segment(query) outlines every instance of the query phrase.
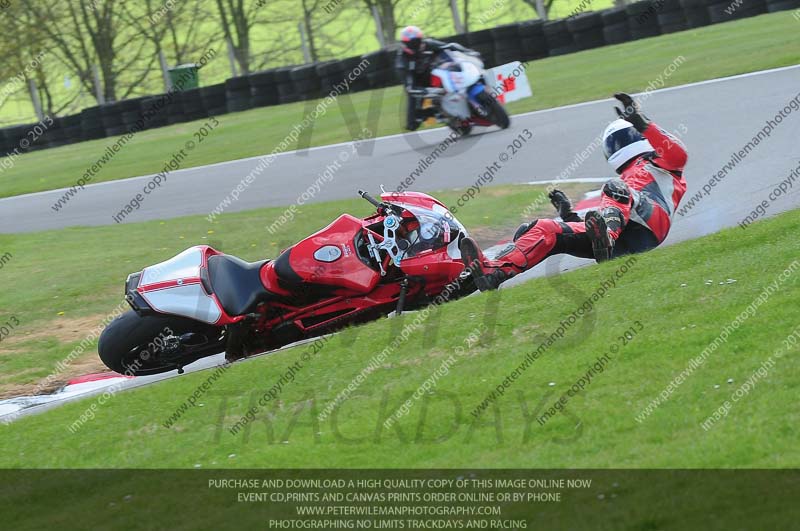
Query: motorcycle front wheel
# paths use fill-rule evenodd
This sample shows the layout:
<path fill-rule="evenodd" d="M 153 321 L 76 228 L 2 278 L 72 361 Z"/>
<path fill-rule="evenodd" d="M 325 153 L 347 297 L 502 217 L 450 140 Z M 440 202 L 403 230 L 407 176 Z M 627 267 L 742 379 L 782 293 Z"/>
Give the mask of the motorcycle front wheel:
<path fill-rule="evenodd" d="M 224 329 L 181 317 L 159 314 L 142 316 L 131 310 L 115 318 L 103 331 L 98 342 L 98 350 L 100 358 L 108 368 L 118 373 L 130 376 L 143 376 L 161 373 L 181 368 L 201 358 L 223 352 L 225 344 Z"/>
<path fill-rule="evenodd" d="M 477 97 L 478 101 L 484 106 L 489 115 L 489 120 L 498 126 L 502 129 L 507 129 L 510 125 L 510 119 L 504 107 L 492 96 L 483 90 Z"/>

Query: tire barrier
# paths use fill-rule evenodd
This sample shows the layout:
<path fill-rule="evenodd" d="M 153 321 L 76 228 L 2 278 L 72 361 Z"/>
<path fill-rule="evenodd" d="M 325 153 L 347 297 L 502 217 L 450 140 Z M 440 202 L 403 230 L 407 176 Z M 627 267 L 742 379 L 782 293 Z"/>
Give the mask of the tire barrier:
<path fill-rule="evenodd" d="M 602 11 L 604 41 L 609 44 L 617 44 L 627 42 L 632 39 L 628 22 L 628 16 L 624 7 L 618 7 Z"/>
<path fill-rule="evenodd" d="M 518 27 L 518 34 L 520 38 L 520 56 L 518 60 L 523 61 L 527 61 L 547 57 L 549 52 L 543 29 L 544 22 L 540 20 L 534 20 L 522 23 Z"/>
<path fill-rule="evenodd" d="M 20 153 L 85 141 L 118 136 L 131 130 L 136 122 L 145 116 L 143 130 L 251 109 L 325 97 L 337 86 L 365 59 L 368 63 L 361 73 L 347 84 L 349 93 L 398 85 L 403 81 L 394 69 L 395 51 L 385 49 L 359 56 L 310 64 L 285 66 L 228 79 L 223 83 L 171 93 L 137 98 L 90 107 L 74 115 L 53 118 L 53 124 L 32 143 L 28 132 L 38 124 L 17 125 L 0 129 L 0 156 L 16 151 Z M 620 43 L 754 16 L 764 13 L 799 9 L 800 0 L 742 0 L 737 4 L 732 0 L 643 0 L 626 6 L 579 14 L 565 19 L 548 21 L 530 20 L 443 38 L 447 42 L 456 42 L 480 52 L 487 68 L 514 61 L 527 61 Z"/>
<path fill-rule="evenodd" d="M 680 0 L 680 3 L 685 16 L 688 28 L 696 28 L 709 25 L 711 23 L 706 5 L 707 4 L 706 0 Z"/>
<path fill-rule="evenodd" d="M 225 80 L 225 93 L 227 110 L 229 113 L 249 110 L 251 108 L 251 89 L 249 76 L 240 76 Z M 185 93 L 176 93 L 176 95 L 181 95 Z"/>
<path fill-rule="evenodd" d="M 543 25 L 543 30 L 548 49 L 548 56 L 556 56 L 575 52 L 577 49 L 572 34 L 568 29 L 566 20 L 547 21 Z"/>
<path fill-rule="evenodd" d="M 568 29 L 573 36 L 574 43 L 578 50 L 583 50 L 605 46 L 604 26 L 602 13 L 598 12 L 586 12 L 567 19 L 566 23 Z"/>
<path fill-rule="evenodd" d="M 689 29 L 688 23 L 682 6 L 679 0 L 661 0 L 663 3 L 661 8 L 657 14 L 657 20 L 662 34 L 672 33 Z"/>

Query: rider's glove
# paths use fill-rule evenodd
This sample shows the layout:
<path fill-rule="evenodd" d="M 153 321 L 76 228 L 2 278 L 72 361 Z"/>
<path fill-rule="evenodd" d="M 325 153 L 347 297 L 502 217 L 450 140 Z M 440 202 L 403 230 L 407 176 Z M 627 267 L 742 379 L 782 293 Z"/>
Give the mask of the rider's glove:
<path fill-rule="evenodd" d="M 638 103 L 634 101 L 632 97 L 625 93 L 617 93 L 613 96 L 624 106 L 623 109 L 615 107 L 616 112 L 619 117 L 631 123 L 638 132 L 644 132 L 649 124 L 649 120 L 642 114 Z"/>

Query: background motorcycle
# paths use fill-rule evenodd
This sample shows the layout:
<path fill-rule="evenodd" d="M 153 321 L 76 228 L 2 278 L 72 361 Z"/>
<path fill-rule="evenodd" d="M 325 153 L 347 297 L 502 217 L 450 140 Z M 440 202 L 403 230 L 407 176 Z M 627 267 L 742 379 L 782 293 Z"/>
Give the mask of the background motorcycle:
<path fill-rule="evenodd" d="M 437 111 L 437 119 L 461 135 L 469 134 L 473 125 L 486 126 L 496 125 L 503 129 L 509 128 L 510 119 L 503 105 L 486 90 L 486 81 L 484 75 L 484 66 L 482 60 L 477 57 L 449 49 L 431 71 L 430 87 L 423 89 L 413 89 L 408 91 L 409 94 L 422 99 L 423 103 L 433 105 Z"/>
<path fill-rule="evenodd" d="M 362 190 L 359 194 L 374 205 L 378 212 L 362 220 L 345 213 L 323 229 L 282 252 L 278 259 L 249 263 L 206 246 L 193 246 L 171 259 L 127 276 L 125 295 L 132 309 L 111 322 L 101 335 L 98 348 L 101 359 L 111 370 L 135 376 L 154 374 L 182 368 L 195 360 L 225 351 L 227 359 L 236 359 L 330 332 L 352 324 L 373 320 L 390 312 L 424 306 L 447 289 L 448 301 L 474 291 L 474 283 L 462 264 L 457 243 L 468 232 L 441 202 L 426 194 L 414 192 L 383 194 L 381 203 Z"/>

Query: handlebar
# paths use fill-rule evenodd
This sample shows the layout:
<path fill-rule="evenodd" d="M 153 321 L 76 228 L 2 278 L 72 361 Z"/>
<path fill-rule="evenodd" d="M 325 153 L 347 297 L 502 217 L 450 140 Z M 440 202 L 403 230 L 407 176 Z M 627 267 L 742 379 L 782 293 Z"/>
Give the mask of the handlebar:
<path fill-rule="evenodd" d="M 382 208 L 385 206 L 383 203 L 379 202 L 375 199 L 367 192 L 363 190 L 359 190 L 358 192 L 360 196 L 369 202 L 374 206 L 377 208 Z"/>
<path fill-rule="evenodd" d="M 389 212 L 399 217 L 403 216 L 402 215 L 403 209 L 391 203 L 381 202 L 378 201 L 367 192 L 363 190 L 359 190 L 358 192 L 360 196 L 375 206 L 379 213 L 382 214 Z"/>

